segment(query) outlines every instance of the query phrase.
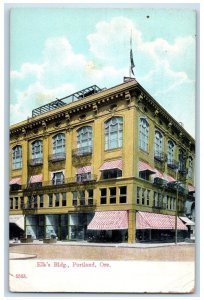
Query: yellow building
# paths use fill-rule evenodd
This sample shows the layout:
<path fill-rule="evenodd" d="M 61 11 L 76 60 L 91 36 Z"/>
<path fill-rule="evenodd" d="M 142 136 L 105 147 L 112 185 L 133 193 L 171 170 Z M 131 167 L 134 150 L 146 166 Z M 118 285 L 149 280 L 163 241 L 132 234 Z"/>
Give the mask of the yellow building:
<path fill-rule="evenodd" d="M 175 221 L 179 232 L 186 233 L 186 227 L 176 215 L 180 216 L 184 215 L 184 205 L 189 193 L 194 190 L 195 141 L 175 119 L 154 100 L 135 79 L 126 79 L 123 83 L 109 89 L 99 89 L 96 85 L 59 100 L 54 101 L 34 110 L 32 117 L 10 127 L 10 212 L 11 224 L 14 217 L 25 216 L 24 232 L 26 236 L 31 236 L 35 239 L 43 239 L 56 236 L 61 240 L 97 239 L 115 241 L 127 241 L 131 243 L 143 239 L 161 239 L 166 236 L 170 237 L 175 232 Z M 13 228 L 10 233 L 12 238 L 16 232 Z"/>

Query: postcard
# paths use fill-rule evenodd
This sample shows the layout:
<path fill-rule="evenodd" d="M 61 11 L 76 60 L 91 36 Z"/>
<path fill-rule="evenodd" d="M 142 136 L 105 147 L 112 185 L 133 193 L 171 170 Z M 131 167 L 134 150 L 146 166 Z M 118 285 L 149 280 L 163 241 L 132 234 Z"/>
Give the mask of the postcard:
<path fill-rule="evenodd" d="M 195 290 L 195 150 L 196 28 L 196 11 L 189 9 L 82 7 L 65 7 L 22 6 L 10 9 L 10 86 L 9 213 L 9 290 L 15 293 L 59 292 L 72 293 L 152 293 L 193 294 Z"/>

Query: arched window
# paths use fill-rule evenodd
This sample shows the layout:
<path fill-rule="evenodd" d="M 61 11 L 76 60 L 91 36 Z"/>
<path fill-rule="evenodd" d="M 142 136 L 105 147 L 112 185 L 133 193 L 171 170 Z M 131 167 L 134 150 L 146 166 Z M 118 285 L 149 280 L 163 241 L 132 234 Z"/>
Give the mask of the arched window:
<path fill-rule="evenodd" d="M 174 161 L 174 144 L 170 139 L 168 142 L 168 149 L 167 158 L 167 162 L 169 165 L 173 165 Z"/>
<path fill-rule="evenodd" d="M 163 136 L 160 131 L 156 130 L 155 131 L 154 147 L 154 157 L 160 159 L 162 159 L 163 149 Z"/>
<path fill-rule="evenodd" d="M 88 154 L 92 153 L 92 127 L 90 126 L 86 126 L 79 128 L 77 131 L 77 152 L 79 155 Z"/>
<path fill-rule="evenodd" d="M 180 172 L 184 172 L 185 170 L 185 165 L 184 152 L 181 148 L 179 151 L 178 161 L 179 159 L 179 170 Z"/>
<path fill-rule="evenodd" d="M 22 146 L 19 145 L 15 146 L 12 150 L 12 169 L 18 169 L 22 168 Z"/>
<path fill-rule="evenodd" d="M 53 138 L 53 154 L 55 154 L 64 153 L 65 151 L 65 135 L 64 133 L 60 133 L 56 135 Z"/>
<path fill-rule="evenodd" d="M 193 159 L 190 155 L 189 160 L 188 175 L 189 179 L 192 179 L 193 177 Z"/>
<path fill-rule="evenodd" d="M 106 121 L 105 124 L 105 150 L 113 149 L 117 148 L 122 147 L 123 129 L 123 118 L 121 117 L 112 117 L 112 118 Z"/>
<path fill-rule="evenodd" d="M 149 125 L 148 121 L 144 118 L 140 118 L 140 122 L 139 137 L 139 146 L 142 150 L 147 151 L 148 151 L 148 145 L 149 129 Z"/>
<path fill-rule="evenodd" d="M 35 159 L 42 158 L 42 142 L 41 140 L 37 140 L 33 142 L 32 145 L 32 159 Z"/>

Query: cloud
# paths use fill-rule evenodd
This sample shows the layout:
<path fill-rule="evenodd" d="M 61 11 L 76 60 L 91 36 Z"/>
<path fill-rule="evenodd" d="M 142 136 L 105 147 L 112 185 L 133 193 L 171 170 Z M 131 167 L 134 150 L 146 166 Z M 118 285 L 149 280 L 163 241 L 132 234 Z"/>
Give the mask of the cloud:
<path fill-rule="evenodd" d="M 86 36 L 89 47 L 89 53 L 77 53 L 72 46 L 69 40 L 65 36 L 55 37 L 50 37 L 45 41 L 41 59 L 39 58 L 40 63 L 25 62 L 20 69 L 11 71 L 11 88 L 12 92 L 11 115 L 11 121 L 12 123 L 22 120 L 30 114 L 32 109 L 55 99 L 66 96 L 76 91 L 91 85 L 96 84 L 102 87 L 110 87 L 121 82 L 123 77 L 129 75 L 129 66 L 130 36 L 132 30 L 132 45 L 135 64 L 135 70 L 136 78 L 139 82 L 161 104 L 170 108 L 169 104 L 172 99 L 172 95 L 181 91 L 185 94 L 185 89 L 188 84 L 192 86 L 194 83 L 194 78 L 195 68 L 194 64 L 195 54 L 195 40 L 190 36 L 177 37 L 171 44 L 167 39 L 157 38 L 151 41 L 146 41 L 142 35 L 142 31 L 137 28 L 131 19 L 123 17 L 116 17 L 108 21 L 100 21 L 96 24 L 95 31 Z M 180 103 L 175 103 L 178 108 Z"/>

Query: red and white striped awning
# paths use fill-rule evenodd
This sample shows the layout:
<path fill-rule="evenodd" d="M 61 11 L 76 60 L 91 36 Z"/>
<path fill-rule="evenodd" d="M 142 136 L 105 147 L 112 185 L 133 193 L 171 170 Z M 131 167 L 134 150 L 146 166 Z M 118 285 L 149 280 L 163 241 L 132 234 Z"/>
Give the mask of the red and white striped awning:
<path fill-rule="evenodd" d="M 154 169 L 155 174 L 152 175 L 152 178 L 158 178 L 165 179 L 163 174 L 159 171 L 156 169 Z"/>
<path fill-rule="evenodd" d="M 170 182 L 175 182 L 177 180 L 172 177 L 173 176 L 168 175 L 165 175 L 167 181 Z"/>
<path fill-rule="evenodd" d="M 188 191 L 191 192 L 195 192 L 195 187 L 191 185 L 188 185 Z"/>
<path fill-rule="evenodd" d="M 37 183 L 42 182 L 42 174 L 38 174 L 40 175 L 34 175 L 30 177 L 30 183 Z"/>
<path fill-rule="evenodd" d="M 127 229 L 128 227 L 128 215 L 127 211 L 97 211 L 88 226 L 87 229 L 92 230 L 110 230 L 123 229 Z"/>
<path fill-rule="evenodd" d="M 139 161 L 139 172 L 146 171 L 148 171 L 153 174 L 155 173 L 155 169 L 153 168 L 148 164 L 142 161 Z"/>
<path fill-rule="evenodd" d="M 91 173 L 92 171 L 92 166 L 85 166 L 78 168 L 76 174 L 79 175 L 86 173 Z"/>
<path fill-rule="evenodd" d="M 117 169 L 122 170 L 122 160 L 120 159 L 117 160 L 109 161 L 104 162 L 102 166 L 101 166 L 99 170 L 102 171 L 106 170 Z"/>
<path fill-rule="evenodd" d="M 11 185 L 18 184 L 16 185 L 21 185 L 21 178 L 19 177 L 14 177 L 16 178 L 12 178 L 9 183 Z"/>
<path fill-rule="evenodd" d="M 175 230 L 175 216 L 171 215 L 159 214 L 147 212 L 143 212 L 139 211 L 136 214 L 136 230 L 139 229 L 145 229 L 170 230 Z M 185 224 L 177 217 L 177 229 L 180 230 L 188 230 Z"/>

